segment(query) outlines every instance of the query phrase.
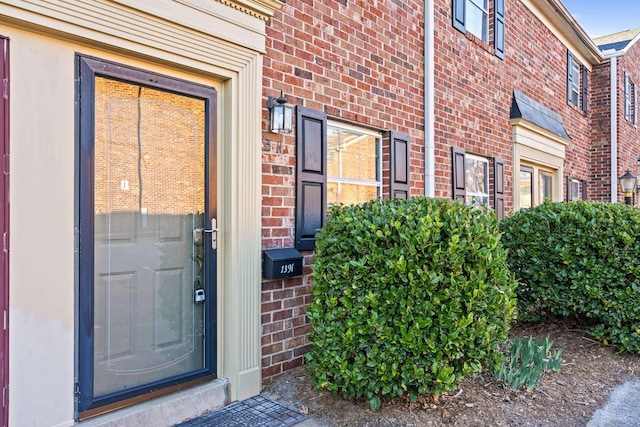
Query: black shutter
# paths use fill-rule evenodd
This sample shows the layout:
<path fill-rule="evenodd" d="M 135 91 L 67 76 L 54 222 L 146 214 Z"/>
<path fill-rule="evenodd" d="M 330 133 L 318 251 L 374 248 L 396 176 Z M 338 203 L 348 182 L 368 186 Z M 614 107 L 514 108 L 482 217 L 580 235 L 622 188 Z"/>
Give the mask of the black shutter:
<path fill-rule="evenodd" d="M 588 98 L 588 71 L 586 67 L 582 65 L 582 79 L 581 83 L 582 95 L 581 100 L 582 110 L 585 115 L 587 114 Z"/>
<path fill-rule="evenodd" d="M 452 19 L 454 28 L 458 29 L 464 33 L 466 33 L 465 24 L 465 14 L 466 0 L 452 0 L 453 4 Z"/>
<path fill-rule="evenodd" d="M 572 178 L 571 176 L 567 176 L 566 181 L 566 201 L 568 202 L 572 201 L 573 197 L 572 190 Z"/>
<path fill-rule="evenodd" d="M 582 200 L 587 200 L 587 181 L 582 179 L 581 184 Z"/>
<path fill-rule="evenodd" d="M 567 53 L 567 103 L 572 106 L 572 76 L 573 60 L 573 56 L 569 50 Z"/>
<path fill-rule="evenodd" d="M 466 174 L 465 172 L 466 168 L 466 150 L 456 147 L 452 147 L 452 190 L 453 188 L 452 199 L 465 203 L 466 195 L 466 182 L 465 178 Z"/>
<path fill-rule="evenodd" d="M 502 219 L 505 213 L 504 202 L 504 159 L 495 156 L 494 161 L 494 208 L 496 215 L 497 219 Z"/>
<path fill-rule="evenodd" d="M 494 43 L 495 55 L 504 60 L 505 54 L 505 4 L 504 0 L 494 0 Z"/>
<path fill-rule="evenodd" d="M 409 176 L 410 178 L 409 167 L 410 163 L 409 148 L 409 138 L 408 134 L 391 131 L 388 135 L 390 143 L 390 199 L 397 198 L 408 199 L 410 195 Z"/>
<path fill-rule="evenodd" d="M 296 214 L 295 247 L 300 250 L 310 250 L 315 248 L 315 234 L 325 224 L 326 218 L 327 196 L 327 167 L 326 163 L 327 141 L 327 121 L 326 114 L 320 111 L 313 110 L 297 105 L 296 110 L 297 183 L 296 190 Z"/>

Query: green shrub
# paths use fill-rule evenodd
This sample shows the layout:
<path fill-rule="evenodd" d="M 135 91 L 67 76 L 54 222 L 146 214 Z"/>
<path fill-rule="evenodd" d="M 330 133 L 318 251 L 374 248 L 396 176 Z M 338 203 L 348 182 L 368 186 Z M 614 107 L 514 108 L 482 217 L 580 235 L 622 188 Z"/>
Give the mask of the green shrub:
<path fill-rule="evenodd" d="M 508 263 L 518 280 L 518 318 L 525 321 L 539 321 L 551 317 L 575 316 L 588 322 L 595 337 L 603 341 L 615 344 L 622 351 L 640 352 L 640 218 L 640 210 L 620 203 L 585 202 L 579 201 L 567 203 L 548 202 L 534 208 L 517 212 L 501 222 L 503 232 L 502 243 L 509 250 Z"/>
<path fill-rule="evenodd" d="M 489 365 L 496 366 L 503 359 L 498 345 L 505 340 L 515 312 L 515 282 L 506 265 L 506 253 L 500 243 L 497 221 L 493 213 L 474 210 L 458 202 L 420 197 L 409 200 L 375 200 L 360 206 L 332 207 L 326 226 L 317 234 L 316 253 L 313 268 L 313 298 L 308 314 L 312 327 L 311 338 L 314 344 L 307 356 L 310 374 L 320 387 L 350 397 L 367 397 L 374 409 L 380 404 L 380 396 L 396 397 L 408 393 L 413 400 L 419 394 L 438 394 L 454 389 L 467 374 L 480 372 Z"/>
<path fill-rule="evenodd" d="M 560 371 L 562 360 L 562 349 L 557 349 L 552 355 L 550 351 L 553 343 L 548 336 L 545 340 L 528 337 L 527 339 L 515 338 L 510 344 L 507 350 L 507 355 L 506 359 L 494 373 L 507 385 L 515 389 L 519 389 L 526 386 L 527 390 L 531 390 L 535 388 L 544 372 L 549 369 L 555 372 Z"/>

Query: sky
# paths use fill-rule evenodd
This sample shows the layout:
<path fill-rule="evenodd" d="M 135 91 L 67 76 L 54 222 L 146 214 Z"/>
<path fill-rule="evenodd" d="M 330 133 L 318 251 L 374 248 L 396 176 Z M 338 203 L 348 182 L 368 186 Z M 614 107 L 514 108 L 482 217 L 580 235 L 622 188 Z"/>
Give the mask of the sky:
<path fill-rule="evenodd" d="M 574 17 L 590 37 L 594 38 L 622 31 L 640 28 L 640 0 L 561 0 Z"/>

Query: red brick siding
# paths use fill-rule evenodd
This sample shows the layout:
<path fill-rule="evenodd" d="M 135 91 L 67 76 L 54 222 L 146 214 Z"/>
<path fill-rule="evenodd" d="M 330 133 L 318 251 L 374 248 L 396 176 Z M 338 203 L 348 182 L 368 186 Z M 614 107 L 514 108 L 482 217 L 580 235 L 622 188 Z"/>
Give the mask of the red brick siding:
<path fill-rule="evenodd" d="M 589 200 L 606 201 L 611 201 L 611 121 L 610 104 L 611 100 L 610 89 L 610 79 L 611 67 L 609 62 L 597 67 L 592 74 L 592 84 L 590 104 L 591 126 L 591 165 L 589 195 Z"/>
<path fill-rule="evenodd" d="M 514 182 L 512 169 L 513 159 L 512 127 L 510 123 L 510 108 L 514 89 L 518 90 L 560 115 L 572 141 L 566 149 L 565 172 L 578 179 L 588 179 L 590 156 L 588 146 L 589 120 L 578 107 L 570 106 L 566 103 L 566 90 L 567 49 L 519 0 L 506 0 L 505 59 L 501 60 L 492 53 L 492 38 L 487 45 L 472 35 L 465 35 L 451 27 L 451 1 L 436 0 L 435 79 L 436 120 L 435 133 L 436 157 L 436 197 L 451 198 L 451 146 L 461 147 L 472 153 L 489 157 L 499 156 L 505 160 L 505 206 L 507 211 L 513 207 L 512 199 Z"/>
<path fill-rule="evenodd" d="M 626 71 L 632 83 L 640 88 L 640 46 L 637 42 L 623 56 L 618 59 L 618 115 L 617 119 L 618 127 L 618 177 L 628 170 L 636 174 L 636 164 L 637 160 L 640 155 L 640 130 L 638 126 L 640 123 L 633 125 L 633 109 L 629 120 L 625 119 L 624 114 L 624 74 Z M 623 194 L 619 194 L 619 200 L 623 200 Z M 640 120 L 640 113 L 637 118 Z"/>
<path fill-rule="evenodd" d="M 382 131 L 398 131 L 410 135 L 410 178 L 412 195 L 424 194 L 423 2 L 390 0 L 385 2 L 289 0 L 267 25 L 267 51 L 264 59 L 263 122 L 262 239 L 264 248 L 293 247 L 295 227 L 295 136 L 267 133 L 268 112 L 266 108 L 266 98 L 283 91 L 290 104 L 296 104 L 326 112 L 330 118 L 340 119 Z M 305 253 L 304 276 L 286 280 L 264 281 L 262 285 L 262 372 L 264 381 L 302 362 L 302 355 L 309 349 L 308 332 L 310 327 L 305 316 L 310 299 L 310 274 L 311 254 Z M 388 150 L 383 149 L 383 195 L 388 196 Z"/>

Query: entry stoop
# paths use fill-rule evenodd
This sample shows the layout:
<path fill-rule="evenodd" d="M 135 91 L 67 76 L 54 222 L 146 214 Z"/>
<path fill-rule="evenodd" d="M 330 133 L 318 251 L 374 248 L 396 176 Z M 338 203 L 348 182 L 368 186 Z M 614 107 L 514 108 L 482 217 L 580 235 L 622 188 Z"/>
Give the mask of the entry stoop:
<path fill-rule="evenodd" d="M 227 378 L 219 378 L 211 382 L 167 395 L 81 422 L 77 425 L 81 427 L 138 427 L 142 426 L 169 427 L 200 416 L 206 413 L 225 406 L 229 401 L 229 384 Z"/>

